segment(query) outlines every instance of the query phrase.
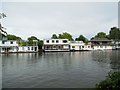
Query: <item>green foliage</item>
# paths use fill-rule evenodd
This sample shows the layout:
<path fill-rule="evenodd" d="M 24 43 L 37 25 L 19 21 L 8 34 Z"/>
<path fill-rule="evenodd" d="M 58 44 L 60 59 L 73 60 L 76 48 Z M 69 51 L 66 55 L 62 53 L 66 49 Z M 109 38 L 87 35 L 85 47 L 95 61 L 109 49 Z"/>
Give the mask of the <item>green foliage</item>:
<path fill-rule="evenodd" d="M 101 81 L 100 83 L 96 84 L 96 88 L 98 89 L 105 90 L 118 89 L 119 88 L 120 90 L 120 72 L 112 72 L 114 73 L 111 72 L 109 73 L 108 74 L 108 75 L 105 80 Z"/>
<path fill-rule="evenodd" d="M 107 37 L 106 33 L 102 32 L 101 32 L 97 33 L 98 34 L 94 37 L 97 38 L 106 38 Z"/>
<path fill-rule="evenodd" d="M 17 41 L 22 40 L 21 37 L 15 36 L 17 35 L 12 35 L 8 34 L 7 36 L 8 40 L 19 40 Z"/>
<path fill-rule="evenodd" d="M 37 40 L 38 40 L 37 37 L 33 36 L 29 37 L 28 36 L 28 41 Z"/>
<path fill-rule="evenodd" d="M 58 38 L 61 39 L 67 39 L 72 41 L 73 40 L 72 35 L 68 34 L 70 33 L 65 32 L 63 33 L 58 35 Z"/>
<path fill-rule="evenodd" d="M 43 46 L 43 41 L 41 40 L 38 41 L 38 46 Z"/>
<path fill-rule="evenodd" d="M 112 39 L 116 41 L 120 40 L 120 29 L 116 27 L 112 27 L 110 31 L 109 30 L 109 35 L 110 39 Z"/>
<path fill-rule="evenodd" d="M 24 41 L 20 41 L 17 43 L 21 46 L 26 46 L 28 44 Z"/>
<path fill-rule="evenodd" d="M 82 35 L 79 36 L 79 37 L 74 40 L 79 41 L 83 41 L 85 43 L 88 41 L 87 38 L 86 38 Z"/>
<path fill-rule="evenodd" d="M 28 40 L 27 44 L 30 45 L 36 45 L 36 44 L 41 47 L 42 45 L 43 47 L 43 41 L 38 39 L 37 37 L 33 36 L 29 37 L 28 36 Z M 35 40 L 37 41 L 32 41 Z"/>
<path fill-rule="evenodd" d="M 55 34 L 53 34 L 51 38 L 54 39 L 58 39 L 57 35 Z"/>

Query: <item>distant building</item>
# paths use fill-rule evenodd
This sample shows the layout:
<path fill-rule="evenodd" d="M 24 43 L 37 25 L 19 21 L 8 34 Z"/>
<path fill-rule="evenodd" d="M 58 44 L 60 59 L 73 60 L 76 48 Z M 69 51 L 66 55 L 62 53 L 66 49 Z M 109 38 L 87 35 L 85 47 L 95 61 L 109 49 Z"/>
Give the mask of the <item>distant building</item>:
<path fill-rule="evenodd" d="M 13 52 L 17 52 L 18 50 L 18 46 L 17 41 L 9 40 L 0 40 L 0 53 L 6 53 Z"/>
<path fill-rule="evenodd" d="M 19 48 L 18 52 L 38 52 L 38 46 L 20 46 L 17 48 Z"/>
<path fill-rule="evenodd" d="M 30 46 L 19 46 L 17 42 L 18 41 L 12 40 L 0 40 L 0 53 L 14 53 L 27 52 L 25 53 L 30 52 L 38 52 L 38 46 L 37 45 L 35 46 L 36 45 Z"/>
<path fill-rule="evenodd" d="M 113 49 L 112 42 L 113 41 L 106 38 L 95 38 L 90 41 L 92 46 L 93 50 L 104 50 L 111 49 L 109 50 Z"/>
<path fill-rule="evenodd" d="M 44 39 L 43 50 L 46 51 L 79 51 L 88 50 L 92 50 L 91 45 L 90 44 L 86 45 L 86 44 L 82 42 L 84 41 L 68 41 L 68 39 L 46 39 L 45 41 Z"/>
<path fill-rule="evenodd" d="M 69 43 L 68 39 L 47 39 L 43 41 L 43 50 L 46 51 L 69 51 Z"/>
<path fill-rule="evenodd" d="M 88 50 L 92 50 L 91 45 L 89 44 L 86 45 L 83 41 L 70 41 L 70 50 L 73 51 L 81 51 Z"/>

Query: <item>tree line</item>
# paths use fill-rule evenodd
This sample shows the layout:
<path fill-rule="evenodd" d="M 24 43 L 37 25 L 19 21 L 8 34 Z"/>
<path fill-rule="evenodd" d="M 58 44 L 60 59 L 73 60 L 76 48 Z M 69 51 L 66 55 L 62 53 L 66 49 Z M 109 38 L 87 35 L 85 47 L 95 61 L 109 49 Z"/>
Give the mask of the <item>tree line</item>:
<path fill-rule="evenodd" d="M 104 38 L 111 39 L 115 41 L 120 41 L 120 29 L 116 27 L 112 27 L 110 30 L 108 36 L 106 33 L 102 32 L 98 32 L 95 36 L 91 38 L 91 40 L 95 38 Z M 51 39 L 67 39 L 71 41 L 75 40 L 76 41 L 84 41 L 82 42 L 87 43 L 89 40 L 83 35 L 79 35 L 77 38 L 73 39 L 72 35 L 66 32 L 65 32 L 61 34 L 52 34 Z M 21 45 L 26 45 L 26 42 L 20 37 L 15 35 L 8 34 L 7 36 L 8 40 L 13 40 L 22 41 L 18 43 Z M 36 43 L 32 41 L 37 40 L 39 46 L 42 46 L 43 45 L 43 41 L 39 39 L 35 36 L 32 36 L 27 38 L 28 42 L 27 44 L 29 44 L 30 45 Z"/>

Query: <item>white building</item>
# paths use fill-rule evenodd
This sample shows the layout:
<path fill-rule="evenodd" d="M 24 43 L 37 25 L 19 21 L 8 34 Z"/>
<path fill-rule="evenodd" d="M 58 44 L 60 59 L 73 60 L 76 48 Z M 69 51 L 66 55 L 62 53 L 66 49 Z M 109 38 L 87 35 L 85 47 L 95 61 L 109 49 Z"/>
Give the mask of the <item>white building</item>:
<path fill-rule="evenodd" d="M 68 39 L 47 39 L 43 41 L 44 45 L 43 46 L 43 50 L 46 51 L 69 51 L 69 43 Z"/>
<path fill-rule="evenodd" d="M 68 41 L 68 39 L 48 39 L 44 40 L 43 50 L 46 51 L 74 51 L 87 50 L 92 50 L 91 45 L 87 45 L 84 43 L 82 42 L 84 41 Z"/>
<path fill-rule="evenodd" d="M 19 46 L 18 48 L 18 52 L 38 52 L 38 46 Z"/>
<path fill-rule="evenodd" d="M 18 48 L 18 46 L 17 41 L 9 40 L 0 40 L 0 53 L 4 53 L 13 52 L 17 52 Z"/>
<path fill-rule="evenodd" d="M 92 50 L 91 45 L 87 45 L 82 41 L 70 41 L 70 50 L 73 51 L 81 51 L 88 50 Z"/>
<path fill-rule="evenodd" d="M 13 53 L 17 52 L 15 53 L 24 52 L 38 52 L 38 46 L 19 46 L 17 42 L 18 41 L 12 40 L 0 40 L 0 53 Z"/>

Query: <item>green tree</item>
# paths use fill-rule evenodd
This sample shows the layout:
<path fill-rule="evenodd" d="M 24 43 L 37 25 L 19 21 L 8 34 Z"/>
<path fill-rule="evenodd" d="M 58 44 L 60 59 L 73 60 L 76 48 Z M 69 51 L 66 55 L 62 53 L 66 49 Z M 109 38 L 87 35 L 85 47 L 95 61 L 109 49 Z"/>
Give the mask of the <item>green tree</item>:
<path fill-rule="evenodd" d="M 97 38 L 106 38 L 107 37 L 106 33 L 102 32 L 101 32 L 97 33 L 98 34 L 94 37 Z"/>
<path fill-rule="evenodd" d="M 60 39 L 64 39 L 73 40 L 72 35 L 66 32 L 65 32 L 61 34 L 59 34 L 58 38 Z"/>
<path fill-rule="evenodd" d="M 37 37 L 33 36 L 30 37 L 28 37 L 27 40 L 28 40 L 27 44 L 30 45 L 34 45 L 38 44 L 39 39 L 38 41 Z"/>
<path fill-rule="evenodd" d="M 27 44 L 30 45 L 36 45 L 37 44 L 40 50 L 41 48 L 42 50 L 43 42 L 43 41 L 38 39 L 37 37 L 33 36 L 27 38 L 28 40 Z"/>
<path fill-rule="evenodd" d="M 119 41 L 120 39 L 120 29 L 116 27 L 112 27 L 110 31 L 109 30 L 109 35 L 110 39 L 112 39 L 116 41 Z"/>
<path fill-rule="evenodd" d="M 79 41 L 83 41 L 85 43 L 89 40 L 82 35 L 79 36 L 79 37 L 74 40 Z"/>
<path fill-rule="evenodd" d="M 21 37 L 14 35 L 8 34 L 7 37 L 8 40 L 19 40 L 17 41 L 22 40 Z"/>
<path fill-rule="evenodd" d="M 37 37 L 33 36 L 27 38 L 28 40 L 29 41 L 38 40 Z"/>
<path fill-rule="evenodd" d="M 53 34 L 51 38 L 54 39 L 58 39 L 57 35 L 55 34 Z"/>

